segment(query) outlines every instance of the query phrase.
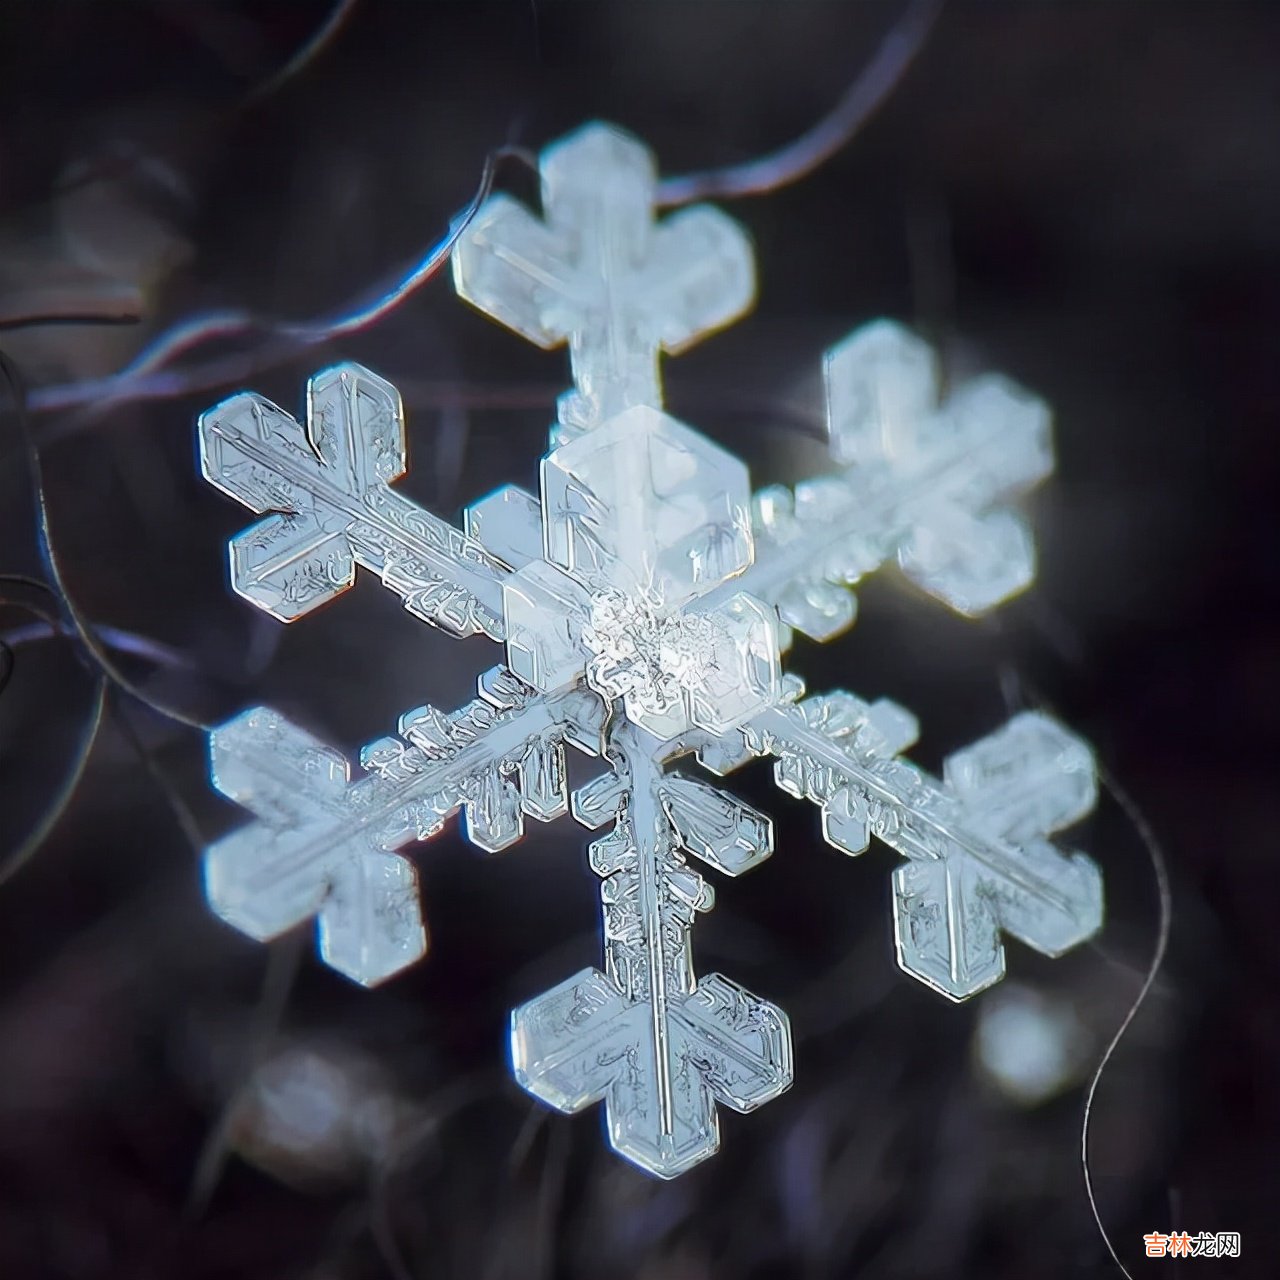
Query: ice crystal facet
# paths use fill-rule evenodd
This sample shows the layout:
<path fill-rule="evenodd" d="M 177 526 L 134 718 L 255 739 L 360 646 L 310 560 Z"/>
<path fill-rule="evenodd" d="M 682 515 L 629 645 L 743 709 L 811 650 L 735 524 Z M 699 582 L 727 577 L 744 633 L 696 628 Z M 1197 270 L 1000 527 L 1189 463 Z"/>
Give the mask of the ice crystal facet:
<path fill-rule="evenodd" d="M 852 586 L 887 561 L 957 612 L 976 616 L 1026 586 L 1035 572 L 1031 534 L 1010 502 L 1052 469 L 1048 410 L 1003 378 L 979 377 L 942 397 L 934 354 L 919 338 L 885 320 L 862 327 L 826 355 L 832 471 L 795 487 L 751 491 L 743 463 L 663 410 L 657 359 L 737 317 L 750 303 L 755 283 L 748 239 L 723 213 L 698 207 L 655 221 L 653 160 L 634 138 L 597 123 L 543 152 L 541 219 L 504 195 L 491 198 L 462 237 L 453 260 L 457 292 L 476 307 L 543 347 L 568 342 L 576 389 L 562 397 L 536 496 L 509 485 L 472 504 L 459 531 L 391 488 L 405 468 L 404 420 L 396 390 L 365 368 L 344 363 L 311 379 L 303 423 L 250 392 L 234 396 L 200 417 L 201 466 L 211 482 L 265 518 L 230 543 L 233 589 L 284 622 L 293 621 L 351 586 L 358 564 L 376 572 L 416 616 L 458 637 L 481 632 L 504 645 L 502 663 L 480 677 L 478 699 L 451 713 L 420 706 L 402 715 L 396 734 L 364 747 L 356 781 L 346 759 L 265 708 L 251 709 L 211 735 L 213 783 L 256 817 L 206 852 L 209 903 L 227 923 L 263 940 L 315 917 L 324 961 L 369 986 L 422 957 L 427 939 L 408 845 L 430 838 L 457 812 L 472 844 L 496 852 L 520 839 L 525 817 L 610 828 L 590 845 L 590 866 L 600 878 L 605 958 L 513 1012 L 510 1049 L 515 1076 L 530 1093 L 565 1113 L 602 1101 L 610 1145 L 645 1171 L 672 1178 L 718 1149 L 717 1104 L 747 1112 L 787 1089 L 793 1074 L 790 1029 L 784 1012 L 720 974 L 695 974 L 691 927 L 715 896 L 689 857 L 728 877 L 746 872 L 772 853 L 771 821 L 706 780 L 672 767 L 693 761 L 720 777 L 755 756 L 774 756 L 777 785 L 818 805 L 825 840 L 847 854 L 863 853 L 874 835 L 907 860 L 892 875 L 898 958 L 904 970 L 953 1000 L 967 999 L 1004 975 L 1004 935 L 1056 956 L 1100 927 L 1103 889 L 1095 865 L 1049 840 L 1092 808 L 1096 786 L 1089 748 L 1043 715 L 1027 713 L 949 759 L 939 780 L 902 758 L 918 734 L 910 712 L 841 691 L 811 696 L 780 666 L 793 629 L 826 640 L 854 621 Z M 606 771 L 569 796 L 565 746 L 599 757 Z"/>
<path fill-rule="evenodd" d="M 558 439 L 601 424 L 631 406 L 661 406 L 658 352 L 676 353 L 743 314 L 754 300 L 754 263 L 750 242 L 741 228 L 721 212 L 708 206 L 690 207 L 656 224 L 653 216 L 656 179 L 652 156 L 639 141 L 608 125 L 592 123 L 545 150 L 540 159 L 542 220 L 505 195 L 490 198 L 452 255 L 458 295 L 536 344 L 550 349 L 568 342 L 576 390 L 562 399 Z"/>
<path fill-rule="evenodd" d="M 584 586 L 610 588 L 629 596 L 649 591 L 671 610 L 741 572 L 753 561 L 749 478 L 745 464 L 674 419 L 647 406 L 635 406 L 597 428 L 550 452 L 541 465 L 546 557 Z"/>

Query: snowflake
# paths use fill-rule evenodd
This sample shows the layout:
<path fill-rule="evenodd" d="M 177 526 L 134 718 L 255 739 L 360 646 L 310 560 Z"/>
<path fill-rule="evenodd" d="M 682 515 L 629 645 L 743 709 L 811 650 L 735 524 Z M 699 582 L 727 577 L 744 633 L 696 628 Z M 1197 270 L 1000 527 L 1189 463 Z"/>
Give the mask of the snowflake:
<path fill-rule="evenodd" d="M 363 367 L 344 363 L 310 379 L 304 423 L 254 393 L 235 394 L 199 419 L 204 476 L 265 518 L 230 543 L 232 587 L 280 620 L 293 621 L 351 587 L 358 564 L 377 573 L 415 615 L 458 637 L 481 632 L 504 646 L 502 662 L 480 677 L 478 698 L 450 714 L 428 706 L 404 713 L 396 734 L 364 747 L 357 781 L 346 759 L 266 708 L 252 709 L 211 734 L 213 784 L 257 819 L 211 846 L 204 861 L 208 901 L 225 921 L 262 940 L 315 917 L 324 962 L 370 987 L 419 959 L 427 947 L 414 866 L 401 852 L 461 812 L 467 838 L 488 852 L 514 844 L 527 817 L 609 828 L 588 850 L 600 887 L 605 959 L 514 1011 L 509 1039 L 514 1076 L 531 1094 L 564 1113 L 603 1101 L 608 1141 L 619 1154 L 658 1177 L 674 1177 L 718 1149 L 717 1104 L 749 1112 L 791 1085 L 793 1052 L 786 1014 L 722 975 L 695 975 L 690 938 L 695 917 L 713 906 L 713 888 L 688 859 L 735 877 L 771 855 L 771 820 L 681 766 L 692 759 L 719 777 L 754 757 L 774 757 L 777 785 L 818 805 L 825 840 L 855 856 L 876 836 L 905 858 L 892 877 L 898 960 L 905 971 L 954 1001 L 971 997 L 1004 975 L 1003 934 L 1056 957 L 1100 926 L 1103 890 L 1094 864 L 1049 842 L 1096 802 L 1090 749 L 1042 714 L 1025 713 L 948 760 L 939 780 L 901 757 L 918 736 L 915 717 L 897 705 L 840 692 L 806 696 L 800 679 L 780 669 L 794 630 L 824 641 L 854 621 L 853 584 L 891 559 L 925 591 L 967 616 L 982 613 L 1028 585 L 1034 573 L 1034 543 L 1010 501 L 1052 470 L 1048 410 L 1001 377 L 976 378 L 942 400 L 934 355 L 923 341 L 889 321 L 866 325 L 827 353 L 825 371 L 833 473 L 752 494 L 744 464 L 662 410 L 658 360 L 741 315 L 755 291 L 747 236 L 720 211 L 698 206 L 655 223 L 652 157 L 620 130 L 594 123 L 542 153 L 542 219 L 503 195 L 483 206 L 452 258 L 457 293 L 480 310 L 545 348 L 568 343 L 576 389 L 561 398 L 536 496 L 507 485 L 470 506 L 459 531 L 389 487 L 405 470 L 403 411 L 395 388 Z M 608 770 L 569 796 L 565 747 L 601 758 Z"/>

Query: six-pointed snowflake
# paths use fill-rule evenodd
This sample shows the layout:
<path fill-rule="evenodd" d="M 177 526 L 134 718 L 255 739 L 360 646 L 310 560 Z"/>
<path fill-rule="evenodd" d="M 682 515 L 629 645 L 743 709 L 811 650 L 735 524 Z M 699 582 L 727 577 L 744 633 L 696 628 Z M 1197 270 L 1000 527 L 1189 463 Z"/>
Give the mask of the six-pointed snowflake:
<path fill-rule="evenodd" d="M 892 878 L 897 948 L 901 967 L 950 999 L 966 999 L 1004 974 L 1003 934 L 1056 956 L 1099 928 L 1103 893 L 1095 865 L 1048 839 L 1092 808 L 1096 786 L 1089 748 L 1041 714 L 1024 714 L 948 760 L 940 780 L 901 758 L 918 731 L 908 710 L 843 692 L 805 696 L 801 680 L 780 670 L 794 630 L 824 641 L 854 620 L 853 584 L 891 558 L 918 586 L 964 614 L 980 614 L 1027 585 L 1035 571 L 1032 538 L 1009 502 L 1052 469 L 1048 410 L 1001 377 L 976 378 L 940 402 L 935 358 L 926 344 L 891 322 L 866 325 L 827 354 L 825 367 L 833 472 L 797 486 L 751 492 L 744 464 L 663 410 L 658 360 L 739 317 L 754 297 L 753 257 L 745 233 L 721 212 L 701 206 L 655 222 L 653 160 L 634 138 L 597 123 L 542 154 L 542 218 L 502 195 L 485 204 L 453 254 L 455 286 L 466 301 L 544 348 L 568 343 L 576 389 L 561 398 L 537 497 L 509 485 L 474 503 L 458 531 L 390 487 L 405 469 L 403 416 L 396 390 L 364 367 L 342 364 L 311 379 L 303 423 L 254 393 L 237 394 L 201 416 L 199 431 L 204 476 L 265 518 L 230 543 L 233 588 L 278 619 L 291 622 L 350 587 L 358 564 L 377 572 L 413 614 L 457 636 L 482 632 L 504 646 L 501 663 L 480 677 L 478 698 L 450 714 L 422 706 L 402 715 L 395 735 L 364 747 L 357 781 L 346 759 L 265 708 L 252 709 L 211 734 L 213 782 L 257 818 L 207 850 L 206 885 L 215 912 L 248 935 L 265 940 L 315 916 L 323 960 L 359 983 L 375 985 L 418 959 L 427 947 L 414 866 L 402 853 L 461 811 L 468 839 L 492 852 L 519 840 L 526 816 L 609 828 L 589 848 L 600 883 L 605 958 L 513 1012 L 510 1039 L 514 1075 L 531 1094 L 566 1113 L 603 1101 L 610 1145 L 648 1172 L 672 1178 L 717 1150 L 717 1103 L 748 1112 L 792 1083 L 791 1030 L 784 1012 L 720 974 L 695 975 L 689 935 L 714 892 L 688 858 L 735 877 L 771 854 L 770 819 L 678 766 L 691 757 L 717 776 L 756 756 L 773 756 L 778 785 L 819 805 L 825 840 L 854 856 L 876 836 L 905 858 Z M 609 770 L 569 796 L 565 746 L 603 758 Z"/>

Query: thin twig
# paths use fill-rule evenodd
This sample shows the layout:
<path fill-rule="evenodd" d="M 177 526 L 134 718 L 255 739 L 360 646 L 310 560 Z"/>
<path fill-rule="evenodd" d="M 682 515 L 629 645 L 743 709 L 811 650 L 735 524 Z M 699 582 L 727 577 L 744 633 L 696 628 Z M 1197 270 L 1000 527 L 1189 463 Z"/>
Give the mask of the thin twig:
<path fill-rule="evenodd" d="M 84 776 L 105 715 L 108 680 L 100 673 L 96 679 L 90 708 L 70 764 L 53 798 L 33 827 L 15 849 L 0 864 L 0 886 L 4 885 L 25 867 L 44 843 L 63 815 Z M 14 667 L 12 651 L 5 645 L 2 650 L 7 656 L 7 666 L 0 681 L 0 693 L 5 689 Z M 12 600 L 3 600 L 4 604 L 25 609 L 47 618 L 47 614 L 36 606 Z"/>
<path fill-rule="evenodd" d="M 53 542 L 41 463 L 28 416 L 25 386 L 19 370 L 7 354 L 0 352 L 0 373 L 8 383 L 16 419 L 25 453 L 36 519 L 39 549 L 63 615 L 85 651 L 100 671 L 113 685 L 144 705 L 169 719 L 203 731 L 211 728 L 206 723 L 181 711 L 161 704 L 140 689 L 121 672 L 103 646 L 93 627 L 83 616 L 67 588 Z"/>
<path fill-rule="evenodd" d="M 911 0 L 905 12 L 884 38 L 875 55 L 853 81 L 832 110 L 803 134 L 775 151 L 734 166 L 665 179 L 659 184 L 657 198 L 659 206 L 672 207 L 707 198 L 734 198 L 769 193 L 809 175 L 847 145 L 893 93 L 927 41 L 943 5 L 943 0 Z"/>
<path fill-rule="evenodd" d="M 359 331 L 384 318 L 437 274 L 491 192 L 498 168 L 504 160 L 517 159 L 526 164 L 537 164 L 524 148 L 504 144 L 487 154 L 477 188 L 468 204 L 452 219 L 444 235 L 370 299 L 367 295 L 326 317 L 308 321 L 265 319 L 241 308 L 201 312 L 165 330 L 120 371 L 106 377 L 34 389 L 27 399 L 32 412 L 45 412 L 92 404 L 99 410 L 124 401 L 170 397 L 226 381 L 245 362 L 241 356 L 229 368 L 226 360 L 188 371 L 166 371 L 165 366 L 184 353 L 213 339 L 258 332 L 281 340 L 276 347 L 255 354 L 252 362 L 258 369 L 287 358 L 298 350 Z"/>
<path fill-rule="evenodd" d="M 1127 1280 L 1132 1280 L 1132 1276 L 1119 1257 L 1099 1212 L 1089 1160 L 1089 1134 L 1095 1098 L 1103 1073 L 1153 987 L 1164 962 L 1172 927 L 1173 903 L 1166 858 L 1150 823 L 1135 801 L 1105 768 L 1098 765 L 1098 777 L 1137 832 L 1150 859 L 1154 873 L 1158 899 L 1158 927 L 1156 944 L 1141 987 L 1106 1047 L 1092 1075 L 1086 1092 L 1081 1131 L 1081 1164 L 1087 1197 L 1097 1228 L 1112 1259 Z"/>
<path fill-rule="evenodd" d="M 1090 1209 L 1099 1233 L 1113 1261 L 1127 1280 L 1132 1280 L 1131 1274 L 1120 1259 L 1099 1211 L 1089 1160 L 1089 1139 L 1094 1103 L 1101 1080 L 1117 1049 L 1155 985 L 1165 960 L 1172 929 L 1173 903 L 1167 859 L 1152 826 L 1136 802 L 1099 760 L 1095 766 L 1100 783 L 1116 802 L 1138 836 L 1150 860 L 1154 876 L 1158 905 L 1157 937 L 1151 958 L 1138 991 L 1104 1050 L 1087 1086 L 1082 1116 L 1080 1156 L 1083 1178 Z M 1054 707 L 1016 668 L 1012 668 L 1019 685 L 1027 692 L 1033 705 L 1056 716 Z"/>
<path fill-rule="evenodd" d="M 247 93 L 241 101 L 241 110 L 255 105 L 278 90 L 313 62 L 337 36 L 350 18 L 360 0 L 337 0 L 327 17 L 289 59 L 286 63 Z"/>

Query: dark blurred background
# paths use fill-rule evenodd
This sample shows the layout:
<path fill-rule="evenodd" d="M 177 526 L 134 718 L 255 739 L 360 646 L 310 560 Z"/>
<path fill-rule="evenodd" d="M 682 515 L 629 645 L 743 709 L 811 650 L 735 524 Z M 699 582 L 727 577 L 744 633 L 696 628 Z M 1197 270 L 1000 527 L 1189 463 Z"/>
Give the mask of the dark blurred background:
<path fill-rule="evenodd" d="M 694 938 L 700 970 L 722 969 L 791 1012 L 797 1085 L 754 1117 L 724 1116 L 722 1154 L 670 1185 L 649 1180 L 605 1151 L 597 1109 L 570 1121 L 542 1111 L 509 1080 L 503 1055 L 507 1010 L 597 958 L 596 888 L 572 822 L 536 830 L 512 853 L 485 860 L 448 832 L 420 851 L 431 958 L 372 995 L 317 965 L 307 936 L 259 948 L 213 920 L 202 903 L 196 845 L 241 820 L 207 785 L 202 735 L 115 695 L 81 784 L 43 849 L 0 890 L 0 1273 L 5 1279 L 362 1278 L 1089 1277 L 1116 1274 L 1090 1215 L 1079 1159 L 1084 1084 L 1141 983 L 1157 938 L 1156 877 L 1138 829 L 1112 797 L 1074 836 L 1104 868 L 1110 916 L 1099 941 L 1053 963 L 1011 944 L 1007 982 L 969 1005 L 951 1006 L 899 973 L 893 962 L 887 850 L 850 862 L 819 842 L 816 815 L 749 769 L 731 785 L 778 817 L 778 853 L 732 885 Z M 794 186 L 729 204 L 755 237 L 761 290 L 753 316 L 665 367 L 671 410 L 743 452 L 761 481 L 819 470 L 820 353 L 857 323 L 884 314 L 913 323 L 942 347 L 951 376 L 996 368 L 1035 388 L 1056 409 L 1059 473 L 1032 502 L 1043 562 L 1037 587 L 986 624 L 963 623 L 885 574 L 866 585 L 855 630 L 823 649 L 801 644 L 791 661 L 814 685 L 894 697 L 920 714 L 927 765 L 1040 700 L 1091 740 L 1164 845 L 1175 900 L 1169 961 L 1097 1089 L 1090 1148 L 1100 1215 L 1131 1272 L 1261 1277 L 1279 1274 L 1276 732 L 1280 695 L 1276 446 L 1280 401 L 1280 7 L 1268 2 L 951 1 L 905 81 L 846 149 Z M 299 319 L 328 314 L 419 255 L 474 192 L 487 151 L 508 140 L 536 149 L 587 118 L 610 118 L 652 143 L 667 174 L 732 164 L 789 141 L 830 109 L 903 11 L 901 3 L 359 0 L 292 75 L 276 76 L 336 11 L 328 3 L 8 2 L 0 9 L 0 343 L 37 394 L 116 371 L 167 325 L 210 307 Z M 535 350 L 458 303 L 445 273 L 369 331 L 305 350 L 258 331 L 188 352 L 167 395 L 36 412 L 55 546 L 71 592 L 148 696 L 210 722 L 262 700 L 346 750 L 389 730 L 406 706 L 458 706 L 497 651 L 422 628 L 373 580 L 287 632 L 227 590 L 223 545 L 247 515 L 197 478 L 193 415 L 243 385 L 295 406 L 309 372 L 338 357 L 367 362 L 402 387 L 410 419 L 410 493 L 447 516 L 503 480 L 530 486 L 567 361 Z M 15 848 L 56 798 L 93 703 L 94 680 L 75 648 L 13 602 L 0 615 L 14 663 L 0 702 L 0 848 Z M 7 401 L 0 438 L 0 572 L 42 576 L 21 436 Z M 1146 1261 L 1143 1234 L 1239 1232 L 1239 1260 Z M 136 313 L 137 325 L 20 325 L 23 318 Z M 534 183 L 514 164 L 498 184 L 528 199 Z M 49 607 L 37 590 L 9 583 L 4 599 Z"/>

